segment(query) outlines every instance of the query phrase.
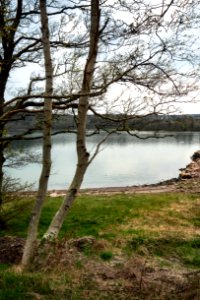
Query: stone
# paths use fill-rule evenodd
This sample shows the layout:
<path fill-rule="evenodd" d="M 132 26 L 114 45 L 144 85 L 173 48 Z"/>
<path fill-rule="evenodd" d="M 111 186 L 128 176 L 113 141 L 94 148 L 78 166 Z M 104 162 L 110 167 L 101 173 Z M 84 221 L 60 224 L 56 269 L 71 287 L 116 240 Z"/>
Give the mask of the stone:
<path fill-rule="evenodd" d="M 187 165 L 186 168 L 184 168 L 180 169 L 181 173 L 180 171 L 179 178 L 182 179 L 187 179 L 196 178 L 200 178 L 200 150 L 196 151 L 195 151 L 191 158 L 192 162 Z"/>

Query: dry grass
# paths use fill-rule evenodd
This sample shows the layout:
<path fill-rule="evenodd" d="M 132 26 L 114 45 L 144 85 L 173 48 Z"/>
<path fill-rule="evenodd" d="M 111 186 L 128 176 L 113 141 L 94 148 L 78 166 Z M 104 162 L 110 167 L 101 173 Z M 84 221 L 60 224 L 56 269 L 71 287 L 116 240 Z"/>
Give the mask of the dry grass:
<path fill-rule="evenodd" d="M 68 243 L 61 243 L 58 241 L 56 246 L 60 249 L 58 256 L 53 255 L 48 257 L 48 261 L 43 263 L 40 268 L 52 283 L 51 288 L 57 291 L 57 294 L 62 295 L 63 291 L 69 292 L 68 298 L 64 298 L 65 292 L 60 299 L 89 299 L 93 300 L 112 299 L 117 299 L 124 300 L 128 299 L 139 300 L 145 299 L 152 300 L 168 300 L 172 299 L 181 300 L 199 300 L 200 292 L 200 272 L 196 271 L 192 271 L 182 266 L 172 263 L 166 261 L 161 268 L 161 262 L 152 257 L 146 257 L 135 254 L 129 256 L 122 254 L 115 254 L 112 260 L 108 261 L 103 261 L 95 255 L 85 256 L 83 252 L 79 251 Z M 49 254 L 54 252 L 51 244 L 45 249 Z M 104 248 L 111 247 L 111 244 L 102 241 Z M 97 249 L 98 241 L 95 241 L 91 248 Z M 38 262 L 36 267 L 38 271 Z"/>
<path fill-rule="evenodd" d="M 142 208 L 137 210 L 138 216 L 133 218 L 129 218 L 125 224 L 120 224 L 117 228 L 117 232 L 130 232 L 130 234 L 127 238 L 132 234 L 132 230 L 137 231 L 144 231 L 148 234 L 152 235 L 156 234 L 156 236 L 161 237 L 176 237 L 178 236 L 187 239 L 191 238 L 195 236 L 200 236 L 200 227 L 196 225 L 190 220 L 195 217 L 200 219 L 200 197 L 192 201 L 186 200 L 175 202 L 170 203 L 167 207 L 162 207 L 158 210 L 147 210 Z M 134 208 L 130 213 L 130 214 L 135 212 Z"/>

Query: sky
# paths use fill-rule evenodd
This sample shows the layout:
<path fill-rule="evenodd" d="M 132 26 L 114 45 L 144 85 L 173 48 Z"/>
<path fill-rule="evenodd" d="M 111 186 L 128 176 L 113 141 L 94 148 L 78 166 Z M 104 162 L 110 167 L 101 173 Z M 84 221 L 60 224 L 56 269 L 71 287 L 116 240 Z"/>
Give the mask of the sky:
<path fill-rule="evenodd" d="M 16 92 L 18 90 L 22 88 L 26 88 L 29 82 L 29 78 L 34 74 L 38 73 L 40 68 L 34 64 L 29 64 L 29 66 L 13 71 L 10 78 L 7 89 L 6 99 L 10 99 Z M 185 98 L 186 102 L 188 99 L 188 103 L 183 103 L 178 105 L 177 108 L 181 113 L 186 114 L 200 114 L 200 91 L 197 89 L 192 93 Z M 120 94 L 124 99 L 129 98 L 135 101 L 135 92 L 134 88 L 129 88 L 125 93 L 122 89 L 120 84 L 116 84 L 110 88 L 106 99 L 111 99 L 110 104 L 111 107 L 111 102 L 116 100 Z M 127 21 L 127 23 L 131 23 L 131 18 L 129 21 L 127 13 L 119 12 L 118 13 L 117 17 Z M 197 31 L 193 32 L 191 30 L 191 37 L 194 33 L 195 35 L 199 34 Z M 156 0 L 154 4 L 161 0 Z M 195 99 L 196 103 L 192 103 Z M 118 108 L 120 111 L 120 104 Z"/>
<path fill-rule="evenodd" d="M 33 73 L 37 73 L 39 69 L 34 65 L 29 65 L 31 66 L 21 69 L 19 69 L 13 72 L 11 76 L 9 81 L 6 96 L 7 100 L 8 99 L 14 95 L 16 91 L 22 88 L 26 88 L 29 82 L 29 79 Z M 192 93 L 184 100 L 189 102 L 187 103 L 181 103 L 177 105 L 177 113 L 184 114 L 200 114 L 200 90 L 196 90 Z M 105 99 L 113 99 L 111 100 L 113 101 L 108 100 L 108 102 L 110 101 L 109 106 L 112 106 L 114 102 L 115 104 L 116 105 L 118 96 L 120 95 L 123 99 L 127 99 L 129 98 L 133 100 L 134 102 L 135 93 L 134 89 L 131 89 L 131 88 L 124 92 L 120 84 L 114 84 L 109 90 L 105 97 L 107 98 Z M 116 108 L 115 112 L 119 112 L 121 111 L 120 107 L 120 103 Z M 195 101 L 197 103 L 192 103 Z"/>

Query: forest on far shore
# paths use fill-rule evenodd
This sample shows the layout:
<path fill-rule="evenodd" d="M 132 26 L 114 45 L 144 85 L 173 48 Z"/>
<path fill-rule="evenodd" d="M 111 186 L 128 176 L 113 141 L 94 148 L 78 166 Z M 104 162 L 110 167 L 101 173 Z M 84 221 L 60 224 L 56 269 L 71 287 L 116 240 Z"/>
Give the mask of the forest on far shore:
<path fill-rule="evenodd" d="M 111 115 L 104 115 L 98 116 L 92 115 L 88 115 L 87 120 L 87 130 L 104 129 L 112 129 L 122 130 L 155 131 L 163 130 L 166 131 L 191 131 L 195 132 L 200 131 L 200 114 L 168 115 L 151 115 L 142 117 L 140 116 L 130 116 L 130 119 L 128 120 L 126 115 L 126 120 L 118 122 L 116 120 L 123 119 L 123 115 Z M 40 113 L 36 114 L 27 113 L 25 114 L 20 113 L 11 119 L 7 126 L 8 131 L 13 134 L 14 133 L 21 133 L 33 128 L 38 128 L 36 129 L 41 130 L 42 126 L 42 116 Z M 68 131 L 72 130 L 76 128 L 76 119 L 73 115 L 67 114 L 53 114 L 53 125 L 52 127 L 54 131 Z M 104 116 L 106 117 L 104 120 Z"/>

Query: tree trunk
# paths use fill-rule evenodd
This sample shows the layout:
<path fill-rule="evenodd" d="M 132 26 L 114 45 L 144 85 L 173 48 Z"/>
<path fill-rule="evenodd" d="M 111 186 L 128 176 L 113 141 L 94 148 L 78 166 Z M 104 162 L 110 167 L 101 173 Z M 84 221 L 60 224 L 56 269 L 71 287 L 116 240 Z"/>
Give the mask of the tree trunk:
<path fill-rule="evenodd" d="M 3 170 L 4 160 L 5 162 L 4 155 L 4 143 L 2 142 L 0 142 L 0 210 L 1 212 L 3 201 L 3 195 L 2 191 L 3 185 L 3 174 L 4 176 Z M 0 94 L 0 118 L 3 114 L 3 110 L 4 98 L 4 91 L 1 91 Z M 3 136 L 4 126 L 1 122 L 0 125 L 0 139 Z M 1 214 L 0 216 L 0 228 L 1 226 L 1 222 L 2 224 L 3 220 L 1 220 Z M 0 88 L 1 90 L 1 85 L 3 84 L 0 84 Z M 5 86 L 4 89 L 5 91 Z"/>
<path fill-rule="evenodd" d="M 0 119 L 4 112 L 3 106 L 5 101 L 4 97 L 6 86 L 7 81 L 9 76 L 9 72 L 2 67 L 0 73 Z M 4 174 L 3 169 L 5 160 L 4 153 L 5 149 L 7 145 L 5 142 L 0 142 L 0 211 L 1 211 L 3 203 L 3 180 Z M 3 137 L 5 128 L 5 125 L 3 121 L 1 122 L 0 123 L 0 138 Z M 0 228 L 3 228 L 5 224 L 3 219 L 2 218 L 0 213 Z"/>
<path fill-rule="evenodd" d="M 99 0 L 91 0 L 91 17 L 90 40 L 89 51 L 87 61 L 84 69 L 84 73 L 82 85 L 81 94 L 85 95 L 87 96 L 81 96 L 79 100 L 78 109 L 77 136 L 76 142 L 78 161 L 75 174 L 71 184 L 64 198 L 63 202 L 55 215 L 47 231 L 44 236 L 44 238 L 53 238 L 57 237 L 67 214 L 74 201 L 82 183 L 83 179 L 89 163 L 89 154 L 86 148 L 86 127 L 87 115 L 89 104 L 89 99 L 88 94 L 90 93 L 92 84 L 93 76 L 98 50 L 99 29 L 100 13 L 99 4 Z"/>
<path fill-rule="evenodd" d="M 5 161 L 4 154 L 4 144 L 2 143 L 0 143 L 0 229 L 6 228 L 5 227 L 6 225 L 1 213 L 2 209 L 3 201 L 3 175 L 4 177 L 3 166 Z M 0 127 L 0 138 L 2 135 L 3 128 L 1 127 Z"/>
<path fill-rule="evenodd" d="M 51 131 L 52 109 L 52 98 L 44 98 L 44 113 L 43 136 L 43 148 L 42 169 L 39 182 L 39 186 L 35 204 L 32 214 L 31 219 L 28 230 L 27 238 L 21 263 L 22 269 L 27 268 L 31 260 L 34 255 L 35 249 L 37 246 L 37 240 L 38 226 L 43 204 L 46 196 L 51 166 Z M 45 65 L 45 69 L 46 83 L 45 92 L 46 96 L 51 96 L 53 92 L 53 70 L 50 51 L 48 20 L 46 8 L 46 0 L 40 0 L 41 26 L 44 56 Z"/>
<path fill-rule="evenodd" d="M 10 29 L 6 24 L 6 20 L 8 17 L 6 13 L 8 4 L 5 0 L 1 2 L 0 13 L 0 27 L 1 47 L 1 51 L 2 57 L 0 54 L 0 139 L 4 134 L 5 125 L 6 121 L 1 119 L 4 113 L 4 109 L 3 106 L 5 102 L 5 96 L 4 98 L 6 87 L 12 66 L 15 61 L 13 57 L 13 53 L 14 51 L 15 45 L 14 41 L 16 32 L 21 20 L 23 0 L 18 0 L 16 8 L 16 14 L 13 20 L 12 25 L 10 25 Z M 3 185 L 3 178 L 4 174 L 3 169 L 4 163 L 5 161 L 4 152 L 8 144 L 4 142 L 0 142 L 0 211 L 3 203 L 3 195 L 2 191 Z M 2 222 L 3 225 L 3 219 Z M 1 224 L 1 219 L 0 222 Z"/>

